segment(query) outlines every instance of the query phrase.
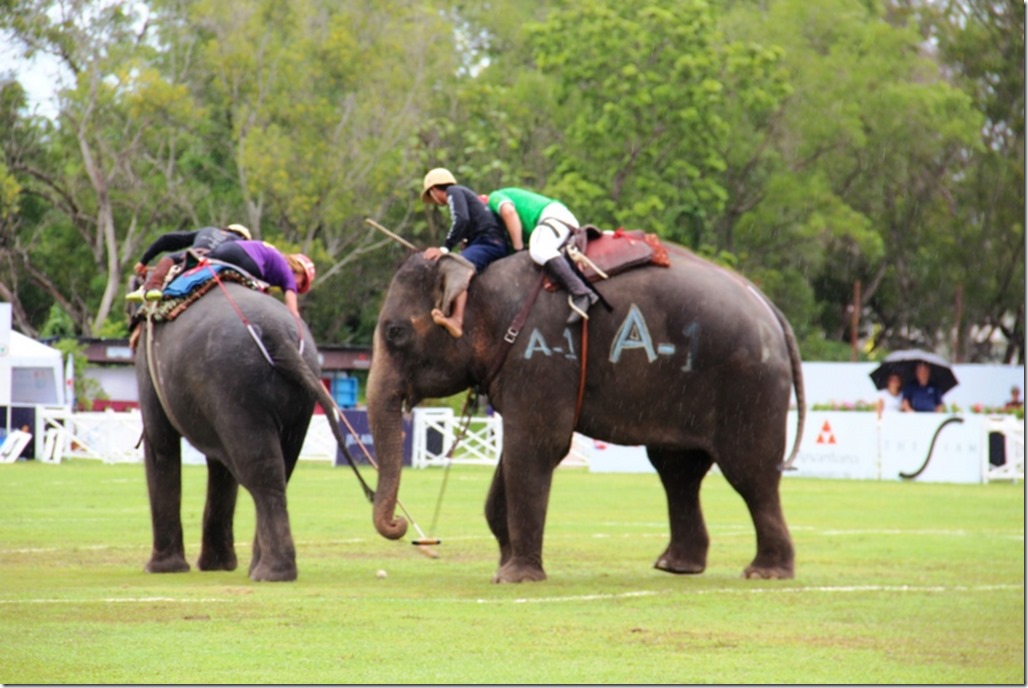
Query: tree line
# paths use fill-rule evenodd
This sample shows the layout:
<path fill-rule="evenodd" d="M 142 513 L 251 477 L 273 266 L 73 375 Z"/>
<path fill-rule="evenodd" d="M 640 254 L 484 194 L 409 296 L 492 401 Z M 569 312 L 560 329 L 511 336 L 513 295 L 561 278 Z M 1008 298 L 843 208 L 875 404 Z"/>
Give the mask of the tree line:
<path fill-rule="evenodd" d="M 430 167 L 446 166 L 466 185 L 481 192 L 521 185 L 562 199 L 581 220 L 606 228 L 643 228 L 742 272 L 777 302 L 795 327 L 805 359 L 848 360 L 856 323 L 863 356 L 911 346 L 933 349 L 962 361 L 1024 361 L 1024 8 L 1019 2 L 974 0 L 497 0 L 475 6 L 441 1 L 223 0 L 11 0 L 0 4 L 0 30 L 24 55 L 47 54 L 68 76 L 57 94 L 56 116 L 41 116 L 15 74 L 0 75 L 0 297 L 12 303 L 16 328 L 30 335 L 126 336 L 123 298 L 132 266 L 149 242 L 166 231 L 239 222 L 282 249 L 307 252 L 318 264 L 319 278 L 300 306 L 319 342 L 369 344 L 382 295 L 405 251 L 363 222 L 372 217 L 421 246 L 439 245 L 449 217 L 419 203 L 420 179 Z"/>

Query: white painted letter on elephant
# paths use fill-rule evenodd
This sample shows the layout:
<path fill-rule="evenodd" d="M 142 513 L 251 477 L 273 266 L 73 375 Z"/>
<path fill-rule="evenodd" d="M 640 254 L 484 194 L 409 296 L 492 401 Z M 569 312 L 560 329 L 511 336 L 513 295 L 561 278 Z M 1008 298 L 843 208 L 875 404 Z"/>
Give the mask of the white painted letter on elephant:
<path fill-rule="evenodd" d="M 648 328 L 642 315 L 637 306 L 633 303 L 624 321 L 618 331 L 613 341 L 609 358 L 611 363 L 617 363 L 620 359 L 623 350 L 641 348 L 645 350 L 648 361 L 652 363 L 657 357 Z"/>

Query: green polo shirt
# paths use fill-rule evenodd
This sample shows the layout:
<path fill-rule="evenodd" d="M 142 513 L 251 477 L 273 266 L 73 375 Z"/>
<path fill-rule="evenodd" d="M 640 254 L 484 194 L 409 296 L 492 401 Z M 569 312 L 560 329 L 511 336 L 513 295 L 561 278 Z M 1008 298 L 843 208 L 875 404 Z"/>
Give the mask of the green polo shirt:
<path fill-rule="evenodd" d="M 500 205 L 506 201 L 511 202 L 522 224 L 522 235 L 527 245 L 527 240 L 536 226 L 543 210 L 555 200 L 537 193 L 518 188 L 511 188 L 498 189 L 490 194 L 488 204 L 491 210 L 499 215 Z"/>

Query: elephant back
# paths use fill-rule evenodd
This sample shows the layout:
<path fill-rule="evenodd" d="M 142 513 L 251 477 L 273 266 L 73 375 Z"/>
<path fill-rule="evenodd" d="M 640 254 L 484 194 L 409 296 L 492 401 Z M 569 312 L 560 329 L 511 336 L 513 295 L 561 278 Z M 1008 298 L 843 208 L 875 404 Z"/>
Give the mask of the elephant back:
<path fill-rule="evenodd" d="M 211 419 L 224 411 L 225 404 L 263 418 L 291 413 L 291 407 L 312 397 L 288 378 L 295 378 L 295 371 L 282 369 L 287 365 L 297 368 L 291 361 L 301 360 L 317 377 L 320 373 L 316 345 L 306 326 L 296 320 L 285 306 L 275 298 L 235 284 L 227 284 L 225 290 L 211 291 L 172 321 L 148 324 L 137 351 L 137 375 L 142 397 L 144 388 L 154 390 L 170 420 L 198 412 Z M 303 359 L 296 356 L 303 341 Z M 184 423 L 172 422 L 181 429 Z"/>

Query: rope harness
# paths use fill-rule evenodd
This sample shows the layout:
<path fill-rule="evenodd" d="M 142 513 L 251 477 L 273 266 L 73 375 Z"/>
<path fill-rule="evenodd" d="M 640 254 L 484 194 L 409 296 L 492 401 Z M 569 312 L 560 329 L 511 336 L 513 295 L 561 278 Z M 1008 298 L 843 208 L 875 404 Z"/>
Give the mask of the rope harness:
<path fill-rule="evenodd" d="M 449 450 L 445 455 L 446 463 L 438 497 L 429 531 L 430 534 L 434 534 L 440 513 L 442 500 L 447 484 L 449 471 L 452 464 L 452 456 L 464 437 L 470 425 L 472 408 L 477 405 L 478 393 L 473 389 L 469 389 L 461 414 L 463 422 Z"/>

